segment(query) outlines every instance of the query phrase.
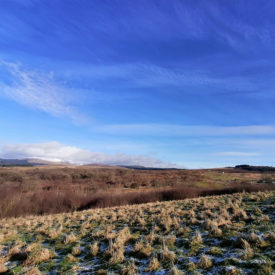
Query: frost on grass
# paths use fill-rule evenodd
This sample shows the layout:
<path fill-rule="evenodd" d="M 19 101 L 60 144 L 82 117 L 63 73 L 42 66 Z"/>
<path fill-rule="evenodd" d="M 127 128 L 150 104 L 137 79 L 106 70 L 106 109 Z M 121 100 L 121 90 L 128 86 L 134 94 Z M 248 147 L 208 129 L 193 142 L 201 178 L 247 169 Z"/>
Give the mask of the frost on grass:
<path fill-rule="evenodd" d="M 199 198 L 181 201 L 175 201 L 101 209 L 88 210 L 80 212 L 35 217 L 4 219 L 0 221 L 0 273 L 15 274 L 153 274 L 226 274 L 230 275 L 241 274 L 274 274 L 275 236 L 274 216 L 275 192 L 247 193 Z"/>

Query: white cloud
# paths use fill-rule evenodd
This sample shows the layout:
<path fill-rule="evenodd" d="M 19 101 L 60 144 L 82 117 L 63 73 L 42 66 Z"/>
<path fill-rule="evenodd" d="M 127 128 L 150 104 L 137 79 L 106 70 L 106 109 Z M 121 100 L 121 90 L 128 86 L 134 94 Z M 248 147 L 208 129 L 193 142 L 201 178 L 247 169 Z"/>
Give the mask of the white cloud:
<path fill-rule="evenodd" d="M 0 158 L 37 158 L 52 161 L 64 162 L 68 162 L 76 164 L 87 164 L 92 163 L 96 164 L 117 165 L 140 165 L 150 167 L 175 167 L 176 165 L 169 163 L 164 162 L 155 158 L 150 157 L 143 155 L 130 155 L 121 153 L 117 154 L 109 154 L 98 152 L 93 152 L 89 150 L 82 149 L 77 147 L 64 145 L 54 141 L 52 142 L 41 143 L 31 144 L 8 144 L 3 146 L 0 150 Z"/>
<path fill-rule="evenodd" d="M 0 93 L 22 105 L 43 111 L 54 116 L 61 117 L 67 117 L 77 123 L 82 123 L 87 119 L 80 114 L 73 108 L 71 103 L 73 100 L 72 95 L 72 91 L 64 87 L 55 81 L 52 73 L 44 73 L 36 71 L 30 71 L 23 68 L 18 64 L 5 62 L 0 60 L 0 69 L 2 69 L 6 79 L 2 79 L 0 82 Z"/>
<path fill-rule="evenodd" d="M 159 124 L 119 124 L 115 125 L 106 125 L 95 128 L 94 130 L 101 133 L 111 134 L 116 135 L 141 135 L 164 136 L 225 136 L 242 135 L 269 135 L 275 133 L 275 127 L 273 126 L 260 125 L 242 126 L 191 126 L 181 125 Z"/>

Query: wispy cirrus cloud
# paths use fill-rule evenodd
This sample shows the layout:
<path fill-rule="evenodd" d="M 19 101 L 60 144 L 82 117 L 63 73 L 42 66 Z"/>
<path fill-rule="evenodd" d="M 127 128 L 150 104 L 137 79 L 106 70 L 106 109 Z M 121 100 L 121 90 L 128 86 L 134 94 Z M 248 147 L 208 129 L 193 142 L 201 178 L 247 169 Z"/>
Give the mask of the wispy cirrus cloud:
<path fill-rule="evenodd" d="M 134 135 L 141 136 L 139 135 L 164 136 L 219 136 L 250 135 L 254 135 L 258 136 L 265 135 L 270 135 L 275 134 L 275 126 L 261 125 L 237 126 L 199 126 L 164 124 L 119 124 L 117 125 L 109 125 L 101 126 L 94 128 L 95 131 L 108 134 L 119 135 Z"/>
<path fill-rule="evenodd" d="M 123 89 L 136 88 L 150 88 L 148 89 L 160 88 L 168 93 L 176 92 L 175 88 L 179 88 L 184 89 L 184 93 L 189 94 L 197 94 L 210 87 L 214 90 L 210 93 L 222 93 L 229 90 L 233 93 L 240 93 L 257 92 L 264 87 L 263 82 L 253 79 L 249 76 L 241 76 L 240 72 L 226 77 L 222 76 L 218 70 L 214 70 L 210 72 L 205 69 L 198 69 L 195 65 L 194 68 L 187 67 L 175 68 L 167 66 L 162 66 L 147 62 L 148 63 L 122 63 L 98 65 L 89 65 L 80 63 L 62 69 L 61 74 L 72 79 L 81 77 L 89 83 L 96 84 L 101 87 L 105 87 L 107 79 L 109 84 L 110 82 L 112 87 Z M 238 70 L 245 70 L 246 66 L 244 66 Z M 250 66 L 256 66 L 254 63 Z"/>
<path fill-rule="evenodd" d="M 155 158 L 144 155 L 133 155 L 121 153 L 113 154 L 108 154 L 99 152 L 95 152 L 77 147 L 73 146 L 64 145 L 55 141 L 50 142 L 30 144 L 7 144 L 0 148 L 0 157 L 5 158 L 37 158 L 50 161 L 65 162 L 69 162 L 75 164 L 90 164 L 123 165 L 140 165 L 150 167 L 175 167 L 176 165 L 172 163 L 165 162 Z"/>
<path fill-rule="evenodd" d="M 58 83 L 54 79 L 53 73 L 45 73 L 37 71 L 24 69 L 21 64 L 0 61 L 0 65 L 1 75 L 4 76 L 0 82 L 0 94 L 22 105 L 45 112 L 56 117 L 62 117 L 71 119 L 74 123 L 83 123 L 87 118 L 76 110 L 72 105 L 73 95 L 73 91 Z"/>
<path fill-rule="evenodd" d="M 259 156 L 260 154 L 261 153 L 251 152 L 233 152 L 227 151 L 229 152 L 219 152 L 214 154 L 214 156 L 218 156 L 233 157 L 250 157 Z"/>

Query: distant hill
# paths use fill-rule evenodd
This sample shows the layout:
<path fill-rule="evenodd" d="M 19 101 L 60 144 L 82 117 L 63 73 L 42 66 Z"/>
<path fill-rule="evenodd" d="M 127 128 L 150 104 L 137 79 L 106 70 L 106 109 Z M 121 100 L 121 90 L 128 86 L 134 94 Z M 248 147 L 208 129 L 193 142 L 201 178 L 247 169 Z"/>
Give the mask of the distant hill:
<path fill-rule="evenodd" d="M 66 163 L 53 162 L 40 159 L 34 159 L 36 158 L 30 159 L 24 158 L 26 159 L 0 159 L 0 166 L 33 166 L 50 165 L 57 165 L 64 164 Z"/>
<path fill-rule="evenodd" d="M 123 165 L 125 166 L 119 166 L 121 167 L 130 169 L 141 170 L 179 170 L 176 168 L 165 168 L 149 167 L 135 165 L 133 166 L 127 166 Z"/>
<path fill-rule="evenodd" d="M 41 159 L 34 158 L 14 159 L 1 159 L 0 157 L 0 166 L 32 166 L 38 166 L 45 165 L 43 166 L 50 165 L 58 165 L 75 166 L 79 166 L 68 162 L 60 162 L 48 161 Z M 84 165 L 80 165 L 80 166 L 93 168 L 125 168 L 139 170 L 175 170 L 178 168 L 158 168 L 141 166 L 135 165 L 134 166 L 128 165 L 130 166 L 124 165 L 110 165 L 91 163 L 89 163 Z"/>
<path fill-rule="evenodd" d="M 275 167 L 269 166 L 252 166 L 244 164 L 243 165 L 239 165 L 235 166 L 235 169 L 239 169 L 248 171 L 263 172 L 275 172 Z"/>

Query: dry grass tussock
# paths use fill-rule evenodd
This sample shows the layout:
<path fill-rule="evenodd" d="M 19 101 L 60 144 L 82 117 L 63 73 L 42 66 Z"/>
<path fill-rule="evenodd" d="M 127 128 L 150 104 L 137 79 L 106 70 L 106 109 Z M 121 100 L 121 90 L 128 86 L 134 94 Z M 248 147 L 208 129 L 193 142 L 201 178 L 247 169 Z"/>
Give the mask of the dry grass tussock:
<path fill-rule="evenodd" d="M 30 216 L 26 219 L 22 218 L 2 219 L 0 223 L 1 238 L 0 243 L 0 271 L 8 270 L 11 274 L 19 271 L 23 274 L 33 269 L 44 274 L 59 272 L 65 274 L 87 272 L 91 274 L 137 274 L 149 272 L 153 274 L 158 271 L 164 274 L 175 274 L 200 272 L 202 274 L 240 274 L 244 272 L 259 274 L 272 274 L 275 236 L 274 229 L 274 214 L 275 192 L 259 192 L 255 193 L 246 193 L 228 194 L 183 200 L 162 202 L 88 210 L 44 216 Z M 196 223 L 190 223 L 192 219 L 196 219 Z"/>

